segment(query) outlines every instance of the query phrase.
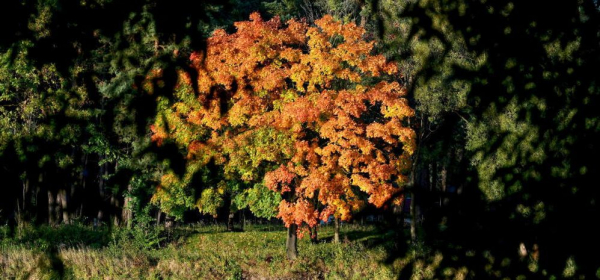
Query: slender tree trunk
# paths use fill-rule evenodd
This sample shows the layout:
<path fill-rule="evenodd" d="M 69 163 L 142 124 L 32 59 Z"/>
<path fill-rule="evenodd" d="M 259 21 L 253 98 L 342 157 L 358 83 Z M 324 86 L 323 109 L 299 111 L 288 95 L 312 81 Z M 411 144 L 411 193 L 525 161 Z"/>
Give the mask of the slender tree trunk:
<path fill-rule="evenodd" d="M 16 203 L 16 209 L 12 210 L 17 212 L 15 215 L 14 211 L 12 215 L 13 215 L 14 219 L 11 219 L 9 214 L 9 222 L 8 220 L 9 228 L 9 236 L 15 236 L 16 232 L 18 232 L 14 229 L 21 227 L 20 226 L 22 223 L 22 219 L 23 215 L 20 204 L 21 203 L 19 198 L 17 196 Z"/>
<path fill-rule="evenodd" d="M 41 224 L 45 222 L 47 217 L 50 217 L 48 212 L 49 206 L 47 205 L 48 199 L 44 197 L 47 193 L 47 191 L 42 184 L 43 180 L 43 175 L 40 173 L 35 188 L 34 198 L 35 196 L 36 224 Z"/>
<path fill-rule="evenodd" d="M 26 217 L 30 219 L 29 215 L 31 198 L 31 192 L 30 181 L 28 176 L 26 172 L 25 175 L 25 179 L 23 182 L 22 204 L 20 211 L 20 213 L 18 219 L 19 223 L 21 223 Z"/>
<path fill-rule="evenodd" d="M 155 56 L 158 56 L 159 54 L 159 39 L 160 38 L 156 37 L 154 39 L 154 48 Z"/>
<path fill-rule="evenodd" d="M 412 177 L 414 178 L 411 190 L 411 202 L 410 206 L 411 224 L 410 233 L 411 231 L 411 241 L 416 243 L 417 239 L 417 227 L 422 221 L 421 217 L 423 212 L 423 207 L 422 209 L 423 202 L 428 202 L 426 195 L 431 194 L 432 189 L 435 182 L 435 180 L 430 173 L 432 166 L 431 164 L 423 167 L 418 170 L 414 170 Z"/>
<path fill-rule="evenodd" d="M 77 201 L 80 200 L 81 193 L 78 193 L 77 190 L 81 188 L 78 181 L 77 183 L 73 183 L 68 193 L 67 192 L 69 199 L 69 214 L 70 222 L 72 222 L 80 217 L 78 210 L 79 208 L 77 204 L 81 202 Z"/>
<path fill-rule="evenodd" d="M 410 194 L 411 194 L 410 209 L 411 222 L 410 223 L 410 233 L 412 243 L 416 242 L 417 237 L 416 232 L 416 219 L 417 221 L 415 198 L 415 192 L 413 189 Z"/>
<path fill-rule="evenodd" d="M 235 213 L 230 205 L 229 211 L 227 223 L 227 231 L 234 231 L 234 219 Z"/>
<path fill-rule="evenodd" d="M 402 228 L 403 218 L 403 216 L 402 205 L 394 205 L 392 206 L 391 217 L 391 224 L 393 228 Z"/>
<path fill-rule="evenodd" d="M 297 244 L 297 226 L 296 224 L 292 224 L 288 229 L 288 231 L 286 243 L 287 255 L 288 259 L 292 260 L 296 259 L 298 255 Z"/>
<path fill-rule="evenodd" d="M 434 188 L 437 188 L 437 164 L 438 163 L 434 162 L 430 164 L 429 163 L 428 175 L 428 179 L 427 183 L 429 188 L 428 189 L 429 193 L 431 194 L 434 190 Z"/>
<path fill-rule="evenodd" d="M 62 211 L 62 220 L 64 224 L 70 224 L 70 215 L 68 205 L 68 201 L 67 192 L 65 188 L 59 190 L 57 195 L 60 199 L 60 208 Z"/>
<path fill-rule="evenodd" d="M 50 225 L 54 225 L 56 224 L 55 215 L 56 205 L 57 207 L 56 198 L 54 194 L 53 194 L 51 190 L 47 190 L 48 204 L 48 224 Z"/>
<path fill-rule="evenodd" d="M 334 217 L 334 243 L 340 243 L 340 219 Z"/>
<path fill-rule="evenodd" d="M 157 213 L 156 222 L 156 226 L 159 226 L 161 222 L 161 218 L 162 214 L 161 210 L 158 210 Z"/>
<path fill-rule="evenodd" d="M 121 217 L 123 216 L 123 212 L 124 210 L 122 206 L 121 199 L 122 195 L 120 190 L 115 191 L 111 191 L 110 199 L 111 205 L 111 213 L 113 217 L 113 225 L 117 227 L 121 225 Z M 118 160 L 116 160 L 114 166 L 114 170 L 112 170 L 113 174 L 117 172 L 118 170 Z"/>
<path fill-rule="evenodd" d="M 318 243 L 318 225 L 316 225 L 310 228 L 310 236 L 311 242 L 315 244 Z"/>
<path fill-rule="evenodd" d="M 401 230 L 400 232 L 404 233 L 406 215 L 405 211 L 406 195 L 405 198 L 400 206 L 400 224 Z"/>
<path fill-rule="evenodd" d="M 127 188 L 128 194 L 125 196 L 124 201 L 122 215 L 122 219 L 127 228 L 130 229 L 132 228 L 133 214 L 133 204 L 132 206 L 133 199 L 131 196 L 132 189 L 132 185 L 130 183 Z"/>
<path fill-rule="evenodd" d="M 111 216 L 113 223 L 114 226 L 117 227 L 120 225 L 120 217 L 122 216 L 122 212 L 121 211 L 120 215 L 116 213 L 121 209 L 120 205 L 119 200 L 115 195 L 111 193 L 110 198 L 110 210 Z"/>
<path fill-rule="evenodd" d="M 68 218 L 70 223 L 71 223 L 76 219 L 78 218 L 77 209 L 78 211 L 77 203 L 78 195 L 81 195 L 76 191 L 81 188 L 80 185 L 80 180 L 73 176 L 74 179 L 68 191 L 65 189 L 66 196 L 68 196 L 67 200 L 68 202 L 68 212 L 69 216 Z"/>
<path fill-rule="evenodd" d="M 441 194 L 440 197 L 440 207 L 442 207 L 448 203 L 448 199 L 446 198 L 447 184 L 447 164 L 443 164 L 442 167 L 442 169 L 440 173 Z"/>
<path fill-rule="evenodd" d="M 441 168 L 440 175 L 440 187 L 442 192 L 446 192 L 447 184 L 447 165 L 445 164 L 443 164 Z"/>
<path fill-rule="evenodd" d="M 240 216 L 241 231 L 244 231 L 245 225 L 245 209 L 241 211 Z"/>
<path fill-rule="evenodd" d="M 59 189 L 55 193 L 55 217 L 56 225 L 60 224 L 63 220 L 62 219 L 63 216 L 62 197 Z"/>
<path fill-rule="evenodd" d="M 98 180 L 98 189 L 99 201 L 100 199 L 98 206 L 97 218 L 99 222 L 103 221 L 104 217 L 105 198 L 105 194 L 104 177 L 106 170 L 105 164 L 102 164 L 99 169 Z M 104 157 L 103 156 L 99 156 L 99 160 L 102 161 Z"/>
<path fill-rule="evenodd" d="M 30 195 L 30 189 L 29 180 L 25 172 L 25 180 L 22 181 L 22 192 L 21 197 L 17 196 L 16 203 L 16 213 L 15 220 L 16 224 L 20 227 L 24 221 L 28 218 L 29 203 L 27 202 L 31 200 Z"/>
<path fill-rule="evenodd" d="M 79 198 L 77 201 L 78 209 L 74 211 L 76 211 L 75 216 L 79 218 L 83 217 L 83 209 L 85 196 L 82 197 L 82 194 L 86 194 L 86 185 L 88 173 L 87 165 L 88 163 L 88 156 L 85 154 L 83 154 L 82 157 L 83 168 L 79 178 L 80 178 L 80 185 L 81 187 L 79 191 Z M 73 197 L 75 197 L 73 193 Z"/>

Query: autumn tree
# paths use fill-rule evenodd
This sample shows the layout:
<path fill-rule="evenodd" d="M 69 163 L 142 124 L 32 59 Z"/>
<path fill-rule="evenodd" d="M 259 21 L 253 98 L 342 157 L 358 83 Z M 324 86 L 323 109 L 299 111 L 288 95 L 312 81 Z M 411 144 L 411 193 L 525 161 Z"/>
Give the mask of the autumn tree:
<path fill-rule="evenodd" d="M 371 54 L 374 44 L 363 39 L 365 30 L 352 23 L 342 24 L 328 16 L 316 21 L 314 28 L 295 20 L 282 24 L 278 17 L 264 22 L 257 13 L 251 15 L 250 21 L 236 23 L 237 32 L 232 35 L 218 29 L 208 41 L 206 53 L 192 53 L 192 63 L 198 74 L 196 81 L 182 71 L 181 85 L 188 88 L 175 103 L 166 105 L 153 130 L 156 142 L 173 141 L 185 148 L 189 162 L 207 164 L 212 161 L 223 167 L 224 178 L 261 183 L 281 196 L 277 217 L 281 218 L 288 229 L 288 257 L 294 259 L 297 254 L 296 244 L 297 234 L 303 226 L 314 227 L 321 220 L 326 220 L 331 216 L 346 221 L 367 202 L 379 207 L 389 204 L 402 202 L 402 189 L 407 180 L 405 173 L 415 146 L 413 130 L 406 125 L 413 112 L 404 96 L 405 91 L 400 84 L 388 80 L 398 76 L 396 64 L 387 62 L 383 56 Z M 169 188 L 167 184 L 162 186 L 160 190 Z"/>

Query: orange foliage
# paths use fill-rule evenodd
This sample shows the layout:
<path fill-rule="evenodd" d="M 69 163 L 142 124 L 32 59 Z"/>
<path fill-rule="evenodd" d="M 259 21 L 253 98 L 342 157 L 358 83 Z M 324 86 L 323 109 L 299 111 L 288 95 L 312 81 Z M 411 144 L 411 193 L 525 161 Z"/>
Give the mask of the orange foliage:
<path fill-rule="evenodd" d="M 197 80 L 198 88 L 192 91 L 189 75 L 181 74 L 182 91 L 177 103 L 165 109 L 167 124 L 157 124 L 152 129 L 152 139 L 159 143 L 166 138 L 171 138 L 188 150 L 190 159 L 216 158 L 224 167 L 227 174 L 246 180 L 262 180 L 269 189 L 286 195 L 279 205 L 279 216 L 287 226 L 293 224 L 314 226 L 319 219 L 326 220 L 331 215 L 347 220 L 367 202 L 379 207 L 391 201 L 402 202 L 401 190 L 407 179 L 405 175 L 415 148 L 415 133 L 406 125 L 406 120 L 415 114 L 405 98 L 406 91 L 396 82 L 386 81 L 398 75 L 396 64 L 387 62 L 383 56 L 370 54 L 375 44 L 364 40 L 364 29 L 352 23 L 342 24 L 328 15 L 314 22 L 316 26 L 310 27 L 304 22 L 292 20 L 283 25 L 277 17 L 266 22 L 256 12 L 250 16 L 250 21 L 236 23 L 237 32 L 232 35 L 218 29 L 208 40 L 205 53 L 193 53 L 190 57 L 192 66 L 198 71 Z M 263 178 L 257 177 L 257 169 L 265 164 L 270 167 Z M 379 79 L 375 84 L 366 81 Z"/>

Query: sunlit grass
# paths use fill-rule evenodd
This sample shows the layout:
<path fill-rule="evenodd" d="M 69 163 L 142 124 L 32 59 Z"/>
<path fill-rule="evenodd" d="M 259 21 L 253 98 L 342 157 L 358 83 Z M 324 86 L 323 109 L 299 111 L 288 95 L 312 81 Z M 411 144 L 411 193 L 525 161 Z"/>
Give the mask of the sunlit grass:
<path fill-rule="evenodd" d="M 123 238 L 124 234 L 112 234 L 112 240 L 103 246 L 89 246 L 82 242 L 78 245 L 57 246 L 52 250 L 36 250 L 33 242 L 20 245 L 13 240 L 3 240 L 0 279 L 54 279 L 59 276 L 65 279 L 394 279 L 401 268 L 400 263 L 390 264 L 385 263 L 388 243 L 382 242 L 384 235 L 374 228 L 346 225 L 342 229 L 342 244 L 332 244 L 333 229 L 329 227 L 321 227 L 319 231 L 320 242 L 312 244 L 307 236 L 299 240 L 298 248 L 300 253 L 299 259 L 288 261 L 285 256 L 285 243 L 286 233 L 283 226 L 270 226 L 248 226 L 244 232 L 225 232 L 223 226 L 188 226 L 175 229 L 170 234 L 170 242 L 165 242 L 159 247 L 149 249 L 139 245 L 136 237 Z M 51 240 L 47 242 L 64 243 Z"/>
<path fill-rule="evenodd" d="M 7 246 L 3 244 L 0 247 L 0 279 L 54 279 L 57 274 L 53 271 L 50 258 L 46 255 L 37 250 L 20 246 Z"/>

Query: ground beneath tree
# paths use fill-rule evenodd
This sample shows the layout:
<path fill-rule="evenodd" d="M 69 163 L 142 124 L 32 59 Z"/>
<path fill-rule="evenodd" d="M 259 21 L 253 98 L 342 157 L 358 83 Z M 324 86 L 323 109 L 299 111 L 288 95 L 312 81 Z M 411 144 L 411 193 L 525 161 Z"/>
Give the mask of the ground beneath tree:
<path fill-rule="evenodd" d="M 3 239 L 0 258 L 0 278 L 5 279 L 214 279 L 396 279 L 406 262 L 402 260 L 387 261 L 391 243 L 386 233 L 371 226 L 343 225 L 342 230 L 342 244 L 332 244 L 333 228 L 326 226 L 320 228 L 318 244 L 312 244 L 307 235 L 299 241 L 300 258 L 291 262 L 285 258 L 285 243 L 286 233 L 282 226 L 257 226 L 248 226 L 244 232 L 224 232 L 224 226 L 188 226 L 162 232 L 157 236 L 138 230 L 103 230 L 72 226 L 56 229 L 31 229 L 27 232 L 15 233 L 15 237 Z"/>

